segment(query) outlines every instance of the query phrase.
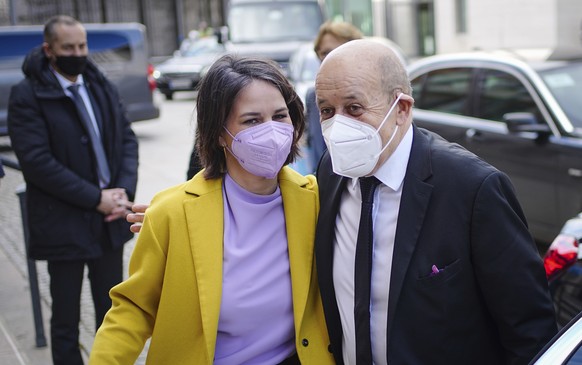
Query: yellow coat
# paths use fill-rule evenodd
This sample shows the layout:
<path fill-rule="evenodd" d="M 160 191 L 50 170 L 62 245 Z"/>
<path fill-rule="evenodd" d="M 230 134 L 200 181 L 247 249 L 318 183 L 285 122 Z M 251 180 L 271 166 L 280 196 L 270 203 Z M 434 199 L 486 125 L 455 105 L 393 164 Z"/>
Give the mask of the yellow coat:
<path fill-rule="evenodd" d="M 91 351 L 90 365 L 133 364 L 143 348 L 145 341 L 152 336 L 146 364 L 212 364 L 215 351 L 222 289 L 223 247 L 223 208 L 222 179 L 205 180 L 200 172 L 192 180 L 164 191 L 156 195 L 147 211 L 145 220 L 131 258 L 128 279 L 111 290 L 113 304 L 97 334 Z M 302 176 L 286 166 L 278 176 L 286 220 L 292 289 L 296 349 L 302 364 L 334 364 L 332 356 L 328 351 L 329 342 L 319 294 L 313 251 L 315 228 L 319 206 L 317 185 L 314 176 Z"/>

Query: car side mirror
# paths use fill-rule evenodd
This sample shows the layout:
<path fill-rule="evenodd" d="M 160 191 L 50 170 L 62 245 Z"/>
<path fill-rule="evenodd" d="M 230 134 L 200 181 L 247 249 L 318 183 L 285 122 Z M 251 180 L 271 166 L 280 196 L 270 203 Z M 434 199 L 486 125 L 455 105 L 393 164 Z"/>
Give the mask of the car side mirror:
<path fill-rule="evenodd" d="M 503 121 L 505 122 L 510 133 L 514 133 L 531 132 L 541 134 L 550 134 L 551 131 L 548 125 L 544 123 L 539 123 L 536 117 L 533 113 L 529 112 L 515 112 L 513 113 L 507 113 L 503 115 Z"/>

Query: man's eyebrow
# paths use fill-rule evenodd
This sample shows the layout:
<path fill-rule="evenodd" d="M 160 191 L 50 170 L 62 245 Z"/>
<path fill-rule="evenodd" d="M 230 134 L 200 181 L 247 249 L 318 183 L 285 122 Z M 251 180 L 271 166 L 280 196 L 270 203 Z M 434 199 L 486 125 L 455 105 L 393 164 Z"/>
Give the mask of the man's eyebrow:
<path fill-rule="evenodd" d="M 350 94 L 342 98 L 342 100 L 347 101 L 358 100 L 358 95 L 354 94 Z M 317 104 L 320 105 L 325 103 L 326 101 L 326 99 L 321 99 L 317 98 Z"/>

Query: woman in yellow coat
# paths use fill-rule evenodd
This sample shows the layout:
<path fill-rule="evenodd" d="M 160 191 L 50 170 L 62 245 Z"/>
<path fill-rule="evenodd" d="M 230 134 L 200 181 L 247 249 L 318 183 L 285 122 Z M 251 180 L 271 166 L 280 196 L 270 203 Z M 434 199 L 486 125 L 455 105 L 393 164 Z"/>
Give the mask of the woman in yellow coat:
<path fill-rule="evenodd" d="M 197 100 L 197 144 L 204 169 L 191 180 L 157 194 L 146 213 L 145 220 L 131 259 L 129 279 L 110 290 L 113 304 L 97 333 L 91 353 L 90 364 L 133 364 L 141 352 L 147 339 L 151 337 L 147 358 L 147 364 L 315 364 L 333 364 L 319 294 L 313 252 L 314 233 L 318 210 L 318 191 L 314 176 L 302 176 L 285 165 L 293 161 L 298 153 L 298 143 L 304 128 L 303 105 L 274 62 L 233 56 L 223 56 L 213 64 L 201 83 Z"/>

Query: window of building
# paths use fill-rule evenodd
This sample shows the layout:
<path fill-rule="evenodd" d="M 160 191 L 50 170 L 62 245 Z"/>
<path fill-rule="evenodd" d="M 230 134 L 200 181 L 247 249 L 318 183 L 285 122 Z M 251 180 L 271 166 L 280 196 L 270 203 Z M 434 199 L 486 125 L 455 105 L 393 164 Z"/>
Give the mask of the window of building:
<path fill-rule="evenodd" d="M 466 14 L 466 0 L 455 0 L 456 24 L 456 29 L 457 33 L 466 33 L 467 31 Z"/>

